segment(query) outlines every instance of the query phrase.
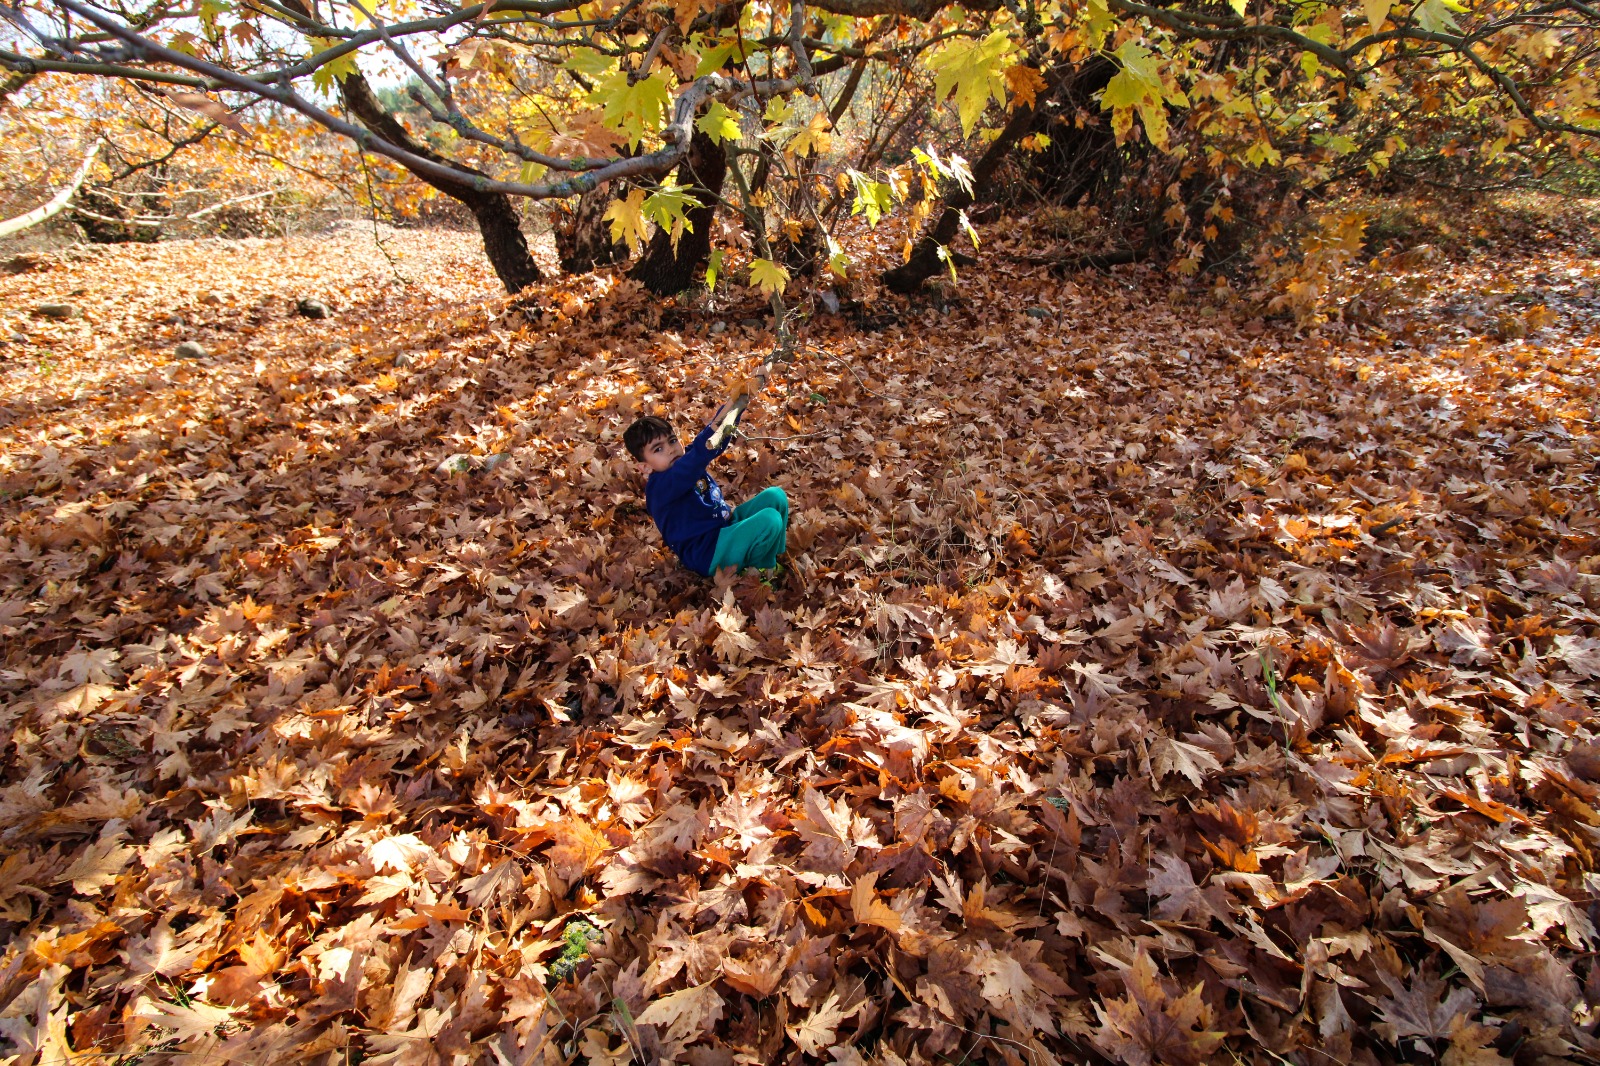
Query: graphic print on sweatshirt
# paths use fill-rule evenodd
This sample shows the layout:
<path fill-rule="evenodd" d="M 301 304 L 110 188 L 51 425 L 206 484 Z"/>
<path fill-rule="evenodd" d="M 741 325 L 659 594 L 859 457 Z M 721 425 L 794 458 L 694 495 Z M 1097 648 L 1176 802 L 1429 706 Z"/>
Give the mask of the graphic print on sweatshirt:
<path fill-rule="evenodd" d="M 702 504 L 719 514 L 723 521 L 727 521 L 731 516 L 731 509 L 727 506 L 716 482 L 707 476 L 697 480 L 694 491 Z"/>

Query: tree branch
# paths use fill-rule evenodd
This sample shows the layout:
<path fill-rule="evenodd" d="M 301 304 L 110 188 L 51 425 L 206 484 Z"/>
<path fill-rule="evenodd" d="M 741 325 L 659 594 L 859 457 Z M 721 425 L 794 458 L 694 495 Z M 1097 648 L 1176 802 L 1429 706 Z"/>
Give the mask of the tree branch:
<path fill-rule="evenodd" d="M 734 100 L 753 93 L 764 96 L 791 91 L 796 87 L 792 80 L 763 81 L 751 86 L 714 74 L 695 80 L 677 99 L 672 120 L 661 135 L 669 145 L 654 152 L 597 165 L 565 181 L 533 184 L 501 181 L 417 154 L 391 139 L 341 119 L 305 100 L 285 84 L 269 85 L 150 41 L 76 0 L 59 0 L 61 5 L 131 45 L 146 58 L 170 64 L 210 78 L 223 87 L 270 99 L 298 112 L 369 151 L 391 158 L 425 179 L 434 179 L 481 192 L 499 192 L 531 199 L 545 199 L 580 194 L 617 178 L 657 177 L 675 167 L 688 150 L 694 118 L 700 105 L 712 98 Z"/>
<path fill-rule="evenodd" d="M 1372 45 L 1392 40 L 1408 40 L 1438 44 L 1463 57 L 1500 89 L 1516 108 L 1536 129 L 1546 133 L 1565 133 L 1589 137 L 1600 137 L 1600 126 L 1587 127 L 1539 115 L 1510 75 L 1487 61 L 1472 46 L 1474 38 L 1467 35 L 1455 35 L 1409 27 L 1400 27 L 1394 30 L 1368 35 L 1350 45 L 1347 50 L 1352 56 Z M 1129 0 L 1109 0 L 1113 3 L 1125 2 Z"/>
<path fill-rule="evenodd" d="M 0 102 L 6 100 L 9 96 L 23 88 L 33 80 L 34 74 L 30 72 L 17 71 L 0 82 Z"/>
<path fill-rule="evenodd" d="M 7 51 L 0 51 L 0 67 L 15 72 L 16 77 L 23 79 L 19 84 L 0 94 L 0 99 L 23 84 L 37 73 L 58 72 L 120 78 L 212 90 L 219 88 L 218 84 L 206 79 L 115 64 L 56 60 L 31 57 Z M 6 79 L 8 87 L 13 79 Z"/>
<path fill-rule="evenodd" d="M 1350 66 L 1351 55 L 1285 27 L 1273 24 L 1249 23 L 1236 16 L 1213 16 L 1173 10 L 1141 3 L 1136 0 L 1107 0 L 1109 8 L 1123 13 L 1143 16 L 1186 36 L 1198 39 L 1227 40 L 1258 38 L 1282 40 L 1312 54 L 1356 84 L 1362 80 Z"/>
<path fill-rule="evenodd" d="M 11 236 L 49 219 L 64 209 L 86 179 L 101 145 L 97 139 L 91 146 L 68 185 L 59 191 L 49 201 L 32 211 L 9 220 L 0 221 L 0 238 Z"/>
<path fill-rule="evenodd" d="M 803 38 L 805 19 L 805 0 L 791 0 L 789 42 L 790 50 L 796 62 L 799 85 L 808 94 L 813 93 L 815 86 L 815 78 Z"/>

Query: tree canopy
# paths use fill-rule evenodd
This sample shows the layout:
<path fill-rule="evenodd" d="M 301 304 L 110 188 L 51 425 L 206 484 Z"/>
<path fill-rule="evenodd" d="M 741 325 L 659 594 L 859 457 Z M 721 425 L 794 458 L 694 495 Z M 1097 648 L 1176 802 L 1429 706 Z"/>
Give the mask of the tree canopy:
<path fill-rule="evenodd" d="M 1106 124 L 1121 169 L 1096 163 L 1099 183 L 1137 187 L 1180 271 L 1199 270 L 1242 216 L 1273 211 L 1286 192 L 1303 199 L 1351 179 L 1435 180 L 1441 159 L 1454 172 L 1485 174 L 1591 153 L 1600 122 L 1595 53 L 1600 12 L 1579 0 L 1299 2 L 1153 3 L 1119 0 L 941 3 L 934 0 L 796 0 L 792 3 L 617 0 L 496 0 L 461 7 L 435 0 L 202 0 L 198 5 L 31 1 L 6 10 L 18 43 L 0 54 L 11 87 L 42 72 L 137 81 L 207 123 L 224 123 L 246 137 L 264 106 L 296 114 L 468 203 L 486 227 L 506 212 L 503 199 L 570 200 L 603 189 L 611 239 L 639 250 L 659 230 L 675 249 L 696 208 L 731 208 L 755 242 L 747 277 L 762 288 L 781 292 L 798 262 L 816 262 L 846 276 L 853 256 L 834 223 L 847 212 L 873 224 L 894 211 L 930 225 L 923 242 L 930 263 L 952 266 L 966 215 L 935 216 L 934 203 L 951 195 L 959 208 L 993 191 L 990 168 L 972 190 L 973 159 L 1019 152 L 1045 159 L 1058 132 Z M 697 134 L 728 161 L 726 188 L 697 184 L 683 172 Z M 521 252 L 489 250 L 509 289 L 538 274 L 511 263 Z M 720 250 L 706 243 L 695 266 L 716 273 Z M 409 120 L 394 107 L 394 81 L 406 80 Z M 769 235 L 801 250 L 786 261 L 767 244 Z M 1252 178 L 1273 196 L 1239 197 Z"/>

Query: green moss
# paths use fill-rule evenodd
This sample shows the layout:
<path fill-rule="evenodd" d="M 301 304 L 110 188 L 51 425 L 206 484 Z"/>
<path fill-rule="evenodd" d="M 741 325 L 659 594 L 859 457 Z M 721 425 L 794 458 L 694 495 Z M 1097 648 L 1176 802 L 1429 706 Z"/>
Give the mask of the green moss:
<path fill-rule="evenodd" d="M 565 945 L 561 954 L 549 968 L 549 975 L 552 982 L 562 982 L 573 976 L 582 960 L 588 956 L 590 945 L 603 937 L 601 930 L 586 920 L 579 918 L 569 923 L 564 930 L 563 937 Z"/>

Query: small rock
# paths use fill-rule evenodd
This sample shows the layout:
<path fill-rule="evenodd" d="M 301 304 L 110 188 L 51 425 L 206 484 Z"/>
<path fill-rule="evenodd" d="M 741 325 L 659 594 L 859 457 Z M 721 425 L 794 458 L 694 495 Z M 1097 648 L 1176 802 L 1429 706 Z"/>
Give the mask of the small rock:
<path fill-rule="evenodd" d="M 329 313 L 327 306 L 318 301 L 309 299 L 302 299 L 297 302 L 296 309 L 301 316 L 313 319 L 326 319 Z"/>
<path fill-rule="evenodd" d="M 162 321 L 167 324 L 176 325 L 182 325 L 184 320 L 181 315 L 174 313 L 170 313 L 162 317 Z"/>
<path fill-rule="evenodd" d="M 28 335 L 19 331 L 10 334 L 10 342 L 16 344 L 24 344 L 29 343 L 30 339 Z"/>
<path fill-rule="evenodd" d="M 456 453 L 447 457 L 439 463 L 436 469 L 442 474 L 456 474 L 469 472 L 475 467 L 473 457 L 464 453 Z"/>
<path fill-rule="evenodd" d="M 727 328 L 727 322 L 719 320 L 710 325 L 710 333 L 714 335 L 723 333 Z"/>
<path fill-rule="evenodd" d="M 487 473 L 491 472 L 510 458 L 510 454 L 506 452 L 502 452 L 489 455 L 484 458 L 481 469 L 483 473 Z"/>
<path fill-rule="evenodd" d="M 46 303 L 35 306 L 34 311 L 35 316 L 59 320 L 68 320 L 78 317 L 79 313 L 78 309 L 75 305 L 67 303 Z"/>
<path fill-rule="evenodd" d="M 214 292 L 208 292 L 199 298 L 201 303 L 209 306 L 214 306 L 219 305 L 223 302 L 220 296 Z"/>
<path fill-rule="evenodd" d="M 744 327 L 755 329 L 761 328 L 764 324 L 764 320 L 757 318 L 745 318 L 740 320 L 740 325 Z"/>
<path fill-rule="evenodd" d="M 184 341 L 177 346 L 175 350 L 176 357 L 182 359 L 200 359 L 205 357 L 207 353 L 204 347 L 195 341 Z"/>
<path fill-rule="evenodd" d="M 823 290 L 820 294 L 820 299 L 827 313 L 832 314 L 837 314 L 840 309 L 840 300 L 837 294 L 831 290 Z"/>
<path fill-rule="evenodd" d="M 413 361 L 412 357 L 407 353 L 402 352 L 396 355 L 393 361 L 393 366 L 399 368 L 412 365 Z"/>
<path fill-rule="evenodd" d="M 1044 309 L 1035 307 L 1033 308 L 1027 308 L 1023 313 L 1029 317 L 1042 320 L 1051 318 L 1051 313 Z"/>

